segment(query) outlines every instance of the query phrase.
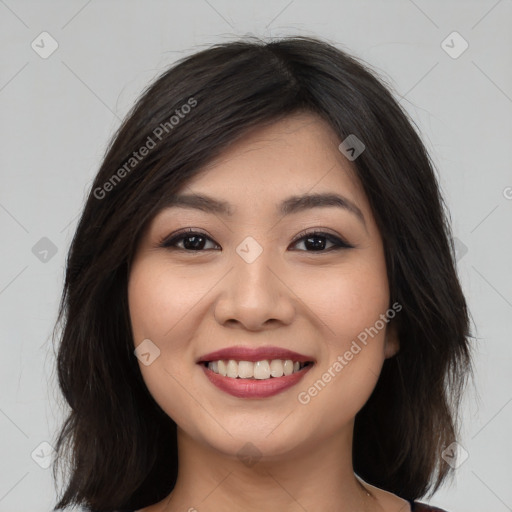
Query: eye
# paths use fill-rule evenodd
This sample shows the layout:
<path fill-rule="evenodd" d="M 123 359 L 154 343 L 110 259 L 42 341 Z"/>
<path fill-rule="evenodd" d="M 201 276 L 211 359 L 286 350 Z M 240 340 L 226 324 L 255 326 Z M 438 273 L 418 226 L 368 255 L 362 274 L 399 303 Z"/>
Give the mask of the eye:
<path fill-rule="evenodd" d="M 166 239 L 159 244 L 160 247 L 167 248 L 175 248 L 191 252 L 200 252 L 205 249 L 205 245 L 209 242 L 213 242 L 211 238 L 204 233 L 199 231 L 195 231 L 191 227 L 187 231 L 176 234 L 169 239 Z M 214 247 L 219 247 L 217 244 L 213 243 Z M 183 242 L 182 246 L 177 244 Z M 212 248 L 208 248 L 205 250 L 209 250 Z"/>
<path fill-rule="evenodd" d="M 304 247 L 308 247 L 313 250 L 305 251 L 306 252 L 329 252 L 333 250 L 347 249 L 355 247 L 340 238 L 328 233 L 316 231 L 313 231 L 305 234 L 303 232 L 298 235 L 292 244 L 292 245 L 296 245 L 299 243 L 303 243 Z M 331 247 L 325 248 L 328 243 L 332 244 Z"/>
<path fill-rule="evenodd" d="M 163 240 L 158 246 L 169 249 L 173 248 L 190 252 L 200 252 L 220 248 L 210 237 L 201 231 L 197 231 L 192 228 L 188 229 L 172 236 L 171 238 Z M 292 247 L 303 243 L 306 250 L 298 249 L 304 252 L 329 252 L 333 250 L 339 250 L 354 247 L 338 237 L 328 233 L 317 231 L 306 232 L 308 233 L 301 232 L 292 243 Z M 210 242 L 214 247 L 206 247 Z M 331 244 L 330 248 L 327 244 Z"/>

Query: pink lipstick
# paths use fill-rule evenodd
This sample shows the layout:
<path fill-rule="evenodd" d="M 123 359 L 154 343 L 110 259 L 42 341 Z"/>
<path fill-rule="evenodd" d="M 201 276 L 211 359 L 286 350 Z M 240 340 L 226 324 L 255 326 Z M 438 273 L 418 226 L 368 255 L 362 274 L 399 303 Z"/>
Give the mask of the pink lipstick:
<path fill-rule="evenodd" d="M 221 390 L 238 398 L 264 398 L 273 396 L 288 389 L 298 383 L 311 368 L 315 362 L 313 357 L 277 347 L 270 346 L 257 348 L 251 347 L 236 346 L 215 351 L 200 357 L 197 362 L 201 367 L 209 381 Z"/>

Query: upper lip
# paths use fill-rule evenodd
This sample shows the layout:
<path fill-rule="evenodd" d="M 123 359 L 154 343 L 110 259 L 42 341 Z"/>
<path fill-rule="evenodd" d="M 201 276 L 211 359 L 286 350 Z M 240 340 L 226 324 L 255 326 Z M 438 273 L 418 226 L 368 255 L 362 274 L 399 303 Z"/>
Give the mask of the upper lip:
<path fill-rule="evenodd" d="M 264 360 L 275 360 L 273 359 L 289 360 L 301 362 L 314 362 L 314 358 L 310 356 L 304 355 L 290 350 L 272 346 L 268 346 L 255 348 L 255 347 L 234 346 L 218 350 L 207 354 L 200 357 L 197 362 L 200 363 L 221 360 L 249 361 L 254 362 Z"/>

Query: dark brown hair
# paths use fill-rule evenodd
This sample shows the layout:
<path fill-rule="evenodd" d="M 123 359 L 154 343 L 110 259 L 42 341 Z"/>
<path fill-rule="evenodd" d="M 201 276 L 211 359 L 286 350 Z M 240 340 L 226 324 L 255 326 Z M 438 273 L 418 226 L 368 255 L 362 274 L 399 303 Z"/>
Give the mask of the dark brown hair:
<path fill-rule="evenodd" d="M 391 299 L 403 306 L 395 321 L 401 345 L 398 355 L 386 360 L 374 392 L 355 420 L 353 459 L 355 473 L 369 483 L 410 500 L 434 493 L 451 469 L 441 458 L 441 451 L 458 437 L 457 404 L 472 365 L 469 344 L 469 316 L 456 271 L 450 229 L 431 160 L 411 121 L 372 69 L 332 45 L 314 38 L 296 37 L 267 42 L 255 38 L 217 45 L 186 58 L 167 70 L 145 91 L 113 138 L 90 192 L 68 255 L 65 281 L 56 330 L 60 327 L 57 366 L 59 384 L 70 410 L 56 441 L 57 458 L 53 468 L 55 479 L 66 454 L 68 459 L 66 487 L 55 509 L 78 503 L 98 512 L 124 508 L 140 509 L 163 499 L 173 489 L 177 473 L 176 426 L 152 398 L 143 381 L 136 359 L 127 302 L 127 285 L 131 260 L 140 235 L 168 198 L 232 143 L 253 128 L 302 111 L 316 114 L 328 122 L 341 141 L 353 133 L 367 148 L 353 163 L 366 194 L 384 242 Z"/>

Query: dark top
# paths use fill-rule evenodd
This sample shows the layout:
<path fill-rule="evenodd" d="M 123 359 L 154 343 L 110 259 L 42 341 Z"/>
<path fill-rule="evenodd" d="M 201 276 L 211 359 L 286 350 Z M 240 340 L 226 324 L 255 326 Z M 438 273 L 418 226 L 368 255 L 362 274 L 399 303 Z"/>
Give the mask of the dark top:
<path fill-rule="evenodd" d="M 411 505 L 411 511 L 414 512 L 447 512 L 443 509 L 439 509 L 441 508 L 434 507 L 418 502 L 414 502 L 408 501 Z"/>
<path fill-rule="evenodd" d="M 411 506 L 411 511 L 414 512 L 446 512 L 445 510 L 427 505 L 419 502 L 415 502 L 409 501 L 409 502 Z M 119 512 L 137 512 L 133 510 L 119 510 L 121 511 L 116 511 Z"/>

